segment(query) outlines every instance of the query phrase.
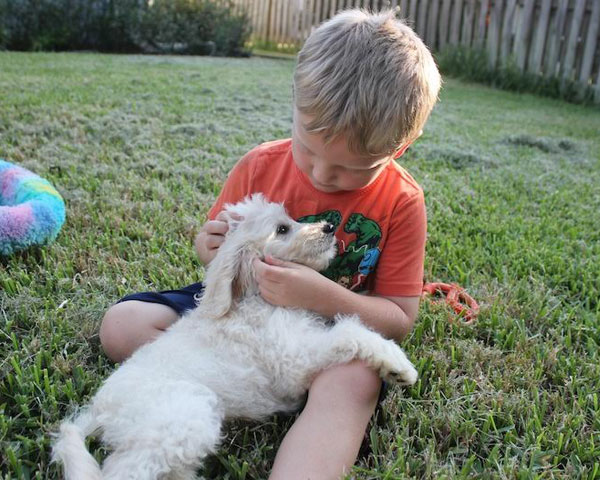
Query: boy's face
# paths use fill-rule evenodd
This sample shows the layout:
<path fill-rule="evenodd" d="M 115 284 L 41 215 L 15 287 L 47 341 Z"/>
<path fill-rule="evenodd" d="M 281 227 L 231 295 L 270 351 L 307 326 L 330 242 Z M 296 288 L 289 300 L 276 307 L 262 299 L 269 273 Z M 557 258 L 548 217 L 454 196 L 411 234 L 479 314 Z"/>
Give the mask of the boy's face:
<path fill-rule="evenodd" d="M 341 136 L 325 144 L 322 135 L 307 132 L 305 128 L 312 118 L 301 113 L 294 107 L 294 114 L 292 138 L 292 151 L 294 160 L 299 169 L 307 176 L 311 183 L 317 190 L 327 193 L 356 190 L 365 187 L 375 180 L 392 159 L 393 155 L 381 157 L 362 156 L 352 153 L 348 149 L 346 136 Z"/>

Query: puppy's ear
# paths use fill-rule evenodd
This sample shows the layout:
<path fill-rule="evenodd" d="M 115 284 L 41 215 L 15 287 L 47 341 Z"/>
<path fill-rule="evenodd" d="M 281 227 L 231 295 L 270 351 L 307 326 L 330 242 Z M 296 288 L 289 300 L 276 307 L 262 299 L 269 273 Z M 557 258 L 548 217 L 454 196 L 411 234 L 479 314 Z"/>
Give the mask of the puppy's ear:
<path fill-rule="evenodd" d="M 230 229 L 227 234 L 226 240 L 219 248 L 216 256 L 210 263 L 206 273 L 205 286 L 200 305 L 210 318 L 220 318 L 228 313 L 236 299 L 244 295 L 247 290 L 254 284 L 254 276 L 252 266 L 252 262 L 256 255 L 243 242 L 243 235 L 235 235 L 235 231 L 240 221 L 239 217 L 234 227 L 230 223 Z"/>

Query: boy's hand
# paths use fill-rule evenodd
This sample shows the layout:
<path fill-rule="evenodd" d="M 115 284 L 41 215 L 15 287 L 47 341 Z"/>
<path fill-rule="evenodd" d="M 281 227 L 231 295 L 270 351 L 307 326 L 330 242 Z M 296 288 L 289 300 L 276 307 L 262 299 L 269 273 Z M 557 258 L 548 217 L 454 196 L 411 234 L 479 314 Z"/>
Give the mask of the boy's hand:
<path fill-rule="evenodd" d="M 227 221 L 228 215 L 232 217 L 231 214 L 226 214 L 222 210 L 214 220 L 210 220 L 205 223 L 196 237 L 194 242 L 196 250 L 202 262 L 206 265 L 216 256 L 218 249 L 225 240 L 225 235 L 228 230 L 228 225 Z"/>
<path fill-rule="evenodd" d="M 264 262 L 257 258 L 253 264 L 261 296 L 269 303 L 279 306 L 301 308 L 311 310 L 325 317 L 334 318 L 336 314 L 358 314 L 363 323 L 387 337 L 399 341 L 409 333 L 413 326 L 418 310 L 420 296 L 402 297 L 385 297 L 373 295 L 362 295 L 351 291 L 306 266 L 267 257 Z"/>
<path fill-rule="evenodd" d="M 264 262 L 257 258 L 254 262 L 255 274 L 261 296 L 268 302 L 274 305 L 288 307 L 296 307 L 313 310 L 331 281 L 316 271 L 306 266 L 292 262 L 288 262 L 267 256 Z"/>

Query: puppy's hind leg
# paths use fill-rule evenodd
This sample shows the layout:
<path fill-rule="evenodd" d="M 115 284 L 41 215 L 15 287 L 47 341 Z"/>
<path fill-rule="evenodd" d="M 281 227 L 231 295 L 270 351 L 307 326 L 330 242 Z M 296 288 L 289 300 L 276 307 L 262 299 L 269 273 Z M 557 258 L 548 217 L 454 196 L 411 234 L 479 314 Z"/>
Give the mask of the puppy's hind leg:
<path fill-rule="evenodd" d="M 356 316 L 336 315 L 336 324 L 327 332 L 326 343 L 321 347 L 325 357 L 324 361 L 330 364 L 343 363 L 356 359 L 362 360 L 378 372 L 381 377 L 390 382 L 402 385 L 411 385 L 416 382 L 418 375 L 417 371 L 399 346 L 393 340 L 387 340 L 377 333 L 364 326 Z"/>
<path fill-rule="evenodd" d="M 158 390 L 140 392 L 140 397 L 145 399 L 144 408 L 130 413 L 136 416 L 136 421 L 127 423 L 127 427 L 118 432 L 120 436 L 118 441 L 113 437 L 109 443 L 116 446 L 115 450 L 105 461 L 102 472 L 104 480 L 145 480 L 168 479 L 186 480 L 194 478 L 193 474 L 200 465 L 203 458 L 214 451 L 220 441 L 222 418 L 216 395 L 206 387 L 183 381 L 162 381 Z"/>

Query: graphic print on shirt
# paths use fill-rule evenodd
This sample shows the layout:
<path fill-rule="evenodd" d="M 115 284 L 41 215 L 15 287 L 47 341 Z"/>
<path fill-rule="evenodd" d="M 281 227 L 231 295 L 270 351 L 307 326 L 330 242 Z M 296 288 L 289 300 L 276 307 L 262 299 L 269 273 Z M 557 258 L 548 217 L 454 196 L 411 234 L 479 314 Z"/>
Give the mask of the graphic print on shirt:
<path fill-rule="evenodd" d="M 347 221 L 343 226 L 344 232 L 356 235 L 355 239 L 347 245 L 342 241 L 338 241 L 338 252 L 326 270 L 320 272 L 337 283 L 356 292 L 365 290 L 367 277 L 375 268 L 381 252 L 378 246 L 382 237 L 381 229 L 375 221 L 359 213 L 354 213 L 349 216 Z M 337 230 L 343 220 L 340 212 L 335 210 L 329 210 L 318 214 L 305 216 L 298 219 L 299 222 L 308 223 L 323 221 L 333 224 Z"/>

